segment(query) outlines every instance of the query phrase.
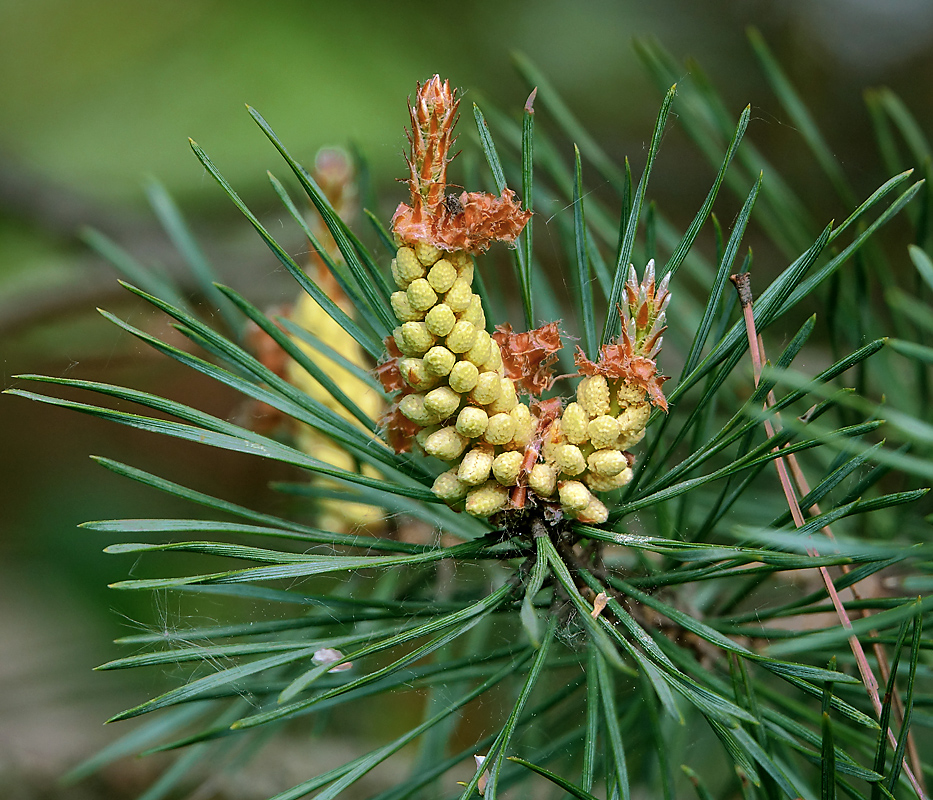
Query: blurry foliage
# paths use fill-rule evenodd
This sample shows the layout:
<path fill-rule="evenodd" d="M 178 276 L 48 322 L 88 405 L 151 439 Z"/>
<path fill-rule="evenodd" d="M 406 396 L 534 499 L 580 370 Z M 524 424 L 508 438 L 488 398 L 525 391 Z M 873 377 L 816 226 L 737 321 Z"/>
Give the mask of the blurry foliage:
<path fill-rule="evenodd" d="M 289 142 L 297 142 L 298 154 L 305 155 L 320 141 L 346 140 L 349 135 L 372 159 L 373 184 L 384 187 L 389 168 L 400 147 L 386 145 L 386 132 L 400 130 L 403 121 L 398 98 L 410 92 L 411 78 L 434 70 L 433 47 L 447 46 L 426 44 L 424 48 L 399 48 L 408 31 L 401 14 L 393 15 L 399 32 L 385 37 L 385 51 L 374 59 L 381 65 L 374 71 L 371 63 L 357 60 L 347 71 L 334 70 L 332 64 L 349 63 L 341 57 L 348 40 L 324 35 L 312 47 L 307 41 L 305 31 L 294 23 L 294 9 L 284 4 L 266 18 L 269 27 L 257 29 L 243 19 L 217 14 L 217 7 L 186 5 L 183 12 L 158 16 L 163 26 L 152 26 L 152 10 L 147 16 L 142 11 L 139 25 L 127 26 L 126 17 L 112 22 L 111 30 L 101 24 L 107 4 L 58 15 L 53 26 L 45 18 L 36 21 L 36 37 L 44 36 L 50 45 L 67 54 L 69 42 L 81 42 L 87 36 L 100 36 L 100 41 L 116 45 L 110 55 L 104 47 L 98 53 L 96 63 L 75 64 L 76 70 L 61 69 L 54 102 L 46 109 L 12 115 L 15 123 L 5 131 L 7 149 L 15 134 L 30 143 L 18 149 L 17 157 L 36 160 L 37 154 L 57 153 L 44 169 L 46 177 L 65 180 L 106 203 L 127 198 L 137 177 L 123 178 L 122 161 L 156 173 L 176 189 L 184 206 L 193 205 L 194 197 L 212 194 L 191 185 L 182 175 L 190 172 L 190 166 L 181 167 L 184 136 L 195 131 L 201 141 L 211 138 L 217 142 L 209 148 L 225 165 L 224 173 L 252 203 L 255 196 L 259 208 L 269 209 L 273 201 L 259 197 L 263 168 L 277 163 L 244 119 L 239 103 L 245 98 L 261 108 L 268 119 L 288 118 L 280 133 Z M 926 364 L 932 362 L 931 351 L 923 348 L 927 337 L 933 336 L 933 320 L 924 301 L 933 289 L 933 270 L 923 249 L 929 252 L 929 189 L 923 187 L 907 208 L 910 227 L 901 218 L 874 238 L 845 270 L 831 276 L 812 305 L 820 314 L 813 344 L 802 350 L 800 358 L 820 366 L 806 369 L 809 375 L 891 330 L 903 341 L 860 364 L 852 374 L 862 399 L 845 400 L 834 407 L 835 424 L 859 424 L 876 413 L 872 401 L 887 393 L 894 410 L 885 429 L 895 446 L 903 443 L 909 450 L 888 447 L 883 465 L 868 471 L 867 462 L 845 462 L 842 456 L 815 456 L 812 472 L 831 476 L 839 468 L 851 475 L 848 494 L 842 494 L 842 501 L 854 499 L 857 489 L 868 490 L 874 481 L 889 491 L 908 491 L 926 485 L 933 473 L 927 454 L 933 440 L 925 423 L 928 419 Z M 757 283 L 757 275 L 772 275 L 807 248 L 832 215 L 839 223 L 884 177 L 917 166 L 921 173 L 929 171 L 928 146 L 923 135 L 895 94 L 880 90 L 867 96 L 882 158 L 852 148 L 840 166 L 833 154 L 836 148 L 827 145 L 809 127 L 780 80 L 771 76 L 777 97 L 784 107 L 775 106 L 767 115 L 785 114 L 791 125 L 754 124 L 725 185 L 735 195 L 719 201 L 725 209 L 719 218 L 725 231 L 716 239 L 705 228 L 681 276 L 681 330 L 671 332 L 689 346 L 689 337 L 698 327 L 715 262 L 725 246 L 739 208 L 764 163 L 756 159 L 752 145 L 763 138 L 762 149 L 770 157 L 773 149 L 785 137 L 795 141 L 795 157 L 774 159 L 774 166 L 768 166 L 748 236 L 756 243 L 753 275 L 759 295 L 766 282 Z M 657 195 L 652 191 L 648 197 L 659 202 L 646 206 L 647 236 L 639 235 L 633 258 L 637 264 L 649 255 L 669 255 L 728 144 L 738 109 L 717 107 L 715 96 L 694 64 L 689 69 L 664 55 L 654 44 L 642 43 L 639 54 L 663 90 L 676 80 L 680 87 L 674 107 L 676 116 L 667 133 L 658 166 Z M 624 168 L 614 156 L 631 148 L 637 183 L 648 142 L 639 152 L 610 125 L 597 123 L 591 147 L 579 136 L 572 117 L 562 116 L 561 107 L 549 104 L 557 95 L 542 90 L 539 102 L 540 117 L 547 115 L 564 129 L 554 132 L 556 140 L 552 154 L 544 138 L 539 137 L 537 147 L 543 159 L 554 157 L 548 165 L 548 178 L 535 183 L 537 223 L 548 219 L 548 229 L 537 228 L 539 256 L 543 271 L 559 280 L 555 252 L 573 244 L 572 218 L 566 210 L 572 197 L 572 168 L 567 157 L 569 139 L 580 143 L 587 176 L 598 174 L 592 196 L 586 194 L 587 224 L 599 241 L 593 252 L 612 250 L 618 233 L 617 220 L 609 220 L 602 206 L 616 206 L 625 191 Z M 17 337 L 14 351 L 20 364 L 26 354 L 32 360 L 36 352 L 52 352 L 69 372 L 81 361 L 80 377 L 112 381 L 117 370 L 120 383 L 142 384 L 155 393 L 207 409 L 224 420 L 237 413 L 237 401 L 229 393 L 211 393 L 209 381 L 190 383 L 178 373 L 148 360 L 133 367 L 138 349 L 98 327 L 88 337 L 82 332 L 88 325 L 86 318 L 29 330 L 28 337 Z M 132 463 L 137 452 L 146 449 L 145 465 L 164 475 L 169 463 L 173 478 L 184 483 L 203 481 L 198 488 L 223 495 L 232 476 L 237 487 L 237 501 L 247 506 L 263 506 L 276 514 L 295 502 L 292 498 L 270 499 L 259 485 L 271 476 L 244 456 L 225 456 L 222 460 L 202 454 L 203 448 L 182 444 L 183 449 L 152 454 L 150 448 L 162 448 L 150 436 L 134 435 L 130 440 L 118 440 L 109 428 L 95 425 L 81 442 L 72 441 L 73 421 L 48 411 L 38 415 L 32 410 L 15 415 L 20 420 L 37 420 L 34 425 L 42 427 L 46 419 L 60 420 L 55 427 L 62 442 L 77 450 L 103 452 Z M 55 492 L 61 507 L 61 523 L 56 515 L 44 515 L 43 528 L 36 530 L 37 540 L 20 548 L 63 565 L 81 561 L 86 543 L 62 529 L 67 519 L 95 517 L 100 506 L 79 483 L 66 488 L 54 477 L 68 465 L 65 457 L 48 472 L 48 455 L 35 452 L 27 434 L 16 450 L 30 451 L 39 460 L 34 472 L 24 470 L 25 475 L 48 474 L 49 483 L 15 481 L 7 486 L 25 486 L 36 504 L 42 506 L 46 492 Z M 55 283 L 78 251 L 72 243 L 27 232 L 16 221 L 4 229 L 3 286 L 14 298 L 31 295 L 29 282 L 37 282 L 34 264 L 45 270 L 40 280 Z M 854 517 L 850 533 L 897 541 L 928 539 L 927 527 L 911 506 L 897 506 L 869 517 Z M 779 519 L 785 510 L 770 472 L 767 490 L 753 482 L 755 494 L 736 497 L 734 520 L 760 524 L 763 517 Z M 618 95 L 617 82 L 605 76 L 586 88 L 597 90 L 589 94 L 565 90 L 572 74 L 544 65 L 543 75 L 560 76 L 563 94 L 570 99 L 577 115 L 588 120 L 592 111 L 608 106 L 606 90 L 612 86 L 614 100 Z M 700 404 L 693 411 L 710 415 L 690 433 L 675 439 L 681 455 L 688 451 L 681 439 L 694 447 L 701 439 L 700 432 L 715 433 L 714 420 L 722 407 L 730 408 L 733 398 L 744 399 L 749 391 L 747 381 L 729 379 L 713 402 L 720 406 L 705 412 Z M 632 519 L 637 526 L 656 525 L 661 535 L 676 535 L 686 518 L 696 523 L 697 508 L 713 514 L 714 502 L 694 504 L 692 512 L 688 503 L 665 502 L 654 521 L 637 512 Z M 102 93 L 109 82 L 116 81 L 119 64 L 131 55 L 146 52 L 152 68 L 148 78 L 129 73 L 120 76 L 125 86 L 94 105 L 100 116 L 87 114 L 87 98 L 79 98 L 78 90 L 91 84 Z M 518 185 L 516 149 L 519 146 L 513 115 L 499 115 L 487 101 L 468 95 L 468 100 L 481 101 L 515 185 Z M 106 477 L 105 483 L 116 498 L 107 509 L 115 515 L 140 513 L 149 504 L 153 516 L 171 516 L 174 511 L 152 495 L 126 492 L 126 483 Z M 891 645 L 898 631 L 910 649 L 902 656 L 902 670 L 915 670 L 926 681 L 924 690 L 916 694 L 921 707 L 929 702 L 928 660 L 920 654 L 919 644 L 910 645 L 910 636 L 920 636 L 919 624 L 912 631 L 906 623 L 899 630 L 897 620 L 891 620 L 886 642 Z M 681 747 L 695 732 L 671 734 L 671 720 L 635 703 L 620 715 L 623 725 L 645 737 L 644 715 L 650 712 L 651 738 L 662 732 Z M 210 304 L 203 300 L 210 291 L 207 284 L 192 280 L 180 261 L 174 262 L 169 282 L 179 282 L 180 297 L 191 304 L 196 317 L 211 320 Z M 664 761 L 660 747 L 648 749 L 658 766 L 642 765 L 643 771 L 632 772 L 639 779 L 658 780 L 666 797 L 673 791 L 672 763 Z M 459 84 L 495 86 L 495 80 L 471 73 L 489 58 L 478 58 L 464 46 L 464 69 L 455 76 Z M 300 64 L 292 84 L 281 80 L 271 54 L 280 59 L 285 43 L 291 43 L 289 51 L 309 60 Z M 1 49 L 4 71 L 28 67 L 27 36 Z M 14 82 L 8 103 L 20 103 L 19 109 L 30 109 L 31 98 L 46 92 L 47 85 Z M 149 333 L 172 337 L 141 305 L 126 302 L 124 309 Z M 871 749 L 872 739 L 844 732 L 837 717 L 824 725 L 821 736 L 822 747 L 828 741 L 825 726 L 836 726 L 836 734 L 862 754 Z M 773 358 L 794 334 L 807 315 L 796 308 L 787 317 L 786 329 L 771 329 L 781 334 L 771 346 Z M 747 752 L 758 752 L 745 741 L 738 746 L 727 732 L 719 732 L 729 752 L 746 776 L 751 765 Z M 260 603 L 224 603 L 221 610 L 203 611 L 206 618 L 228 615 L 248 621 Z M 704 757 L 690 759 L 699 776 L 687 770 L 703 797 L 703 782 L 712 780 L 700 767 L 709 760 L 724 766 L 721 755 L 712 756 L 707 743 L 700 745 Z M 755 693 L 748 694 L 744 667 L 730 665 L 732 688 L 754 714 Z M 464 183 L 485 175 L 481 156 L 471 142 L 463 159 Z M 315 31 L 343 30 L 348 22 L 345 14 L 326 17 L 327 8 L 315 9 Z M 253 269 L 260 258 L 250 241 L 237 234 L 237 257 Z M 259 43 L 250 59 L 229 44 L 235 33 Z M 178 87 L 202 80 L 210 90 L 210 103 L 195 95 L 186 96 Z M 906 593 L 928 591 L 927 575 L 909 575 L 901 588 Z M 839 94 L 813 106 L 818 122 L 835 121 L 829 103 L 838 101 Z M 814 388 L 794 374 L 777 376 L 781 393 L 802 385 L 809 391 Z M 691 197 L 689 201 L 674 198 L 672 206 L 680 211 L 671 220 L 662 215 L 668 207 L 662 193 L 673 191 Z M 798 203 L 780 192 L 779 175 L 786 175 L 789 187 L 803 186 Z M 545 757 L 562 754 L 565 740 L 559 739 L 550 750 L 546 744 L 527 750 Z M 633 112 L 625 129 L 644 139 L 644 116 Z M 357 20 L 349 20 L 361 29 L 371 24 L 372 8 L 360 4 Z M 319 95 L 296 104 L 310 73 Z M 584 690 L 604 697 L 607 679 L 597 668 L 595 685 Z M 132 125 L 115 138 L 110 134 L 111 119 L 128 120 Z M 514 698 L 513 691 L 496 696 L 484 709 L 495 708 L 500 701 L 507 709 Z M 602 51 L 579 48 L 563 64 L 575 64 L 588 51 L 590 60 Z M 146 248 L 137 251 L 132 241 L 120 241 L 148 267 L 150 259 Z M 128 113 L 127 109 L 142 100 L 143 105 L 162 110 L 161 114 Z M 473 25 L 477 35 L 488 28 L 514 47 L 515 39 L 504 36 L 499 26 Z M 670 446 L 675 429 L 658 433 L 660 452 Z M 420 764 L 430 763 L 430 755 L 439 746 L 436 739 L 425 745 Z M 347 87 L 359 87 L 373 92 L 353 101 L 347 95 Z M 717 336 L 723 332 L 731 287 L 724 293 L 722 323 L 716 326 Z M 829 648 L 843 659 L 849 657 L 838 635 Z M 701 591 L 694 601 L 702 606 L 714 605 L 715 596 Z M 243 286 L 250 287 L 262 282 L 253 274 L 239 272 Z M 178 562 L 157 560 L 148 561 L 156 568 L 178 569 Z M 11 7 L 3 12 L 28 16 L 28 3 Z M 775 786 L 765 777 L 761 796 L 774 796 Z M 300 251 L 299 237 L 287 238 L 289 253 Z M 282 211 L 269 214 L 276 225 L 289 223 Z M 928 724 L 929 716 L 921 709 L 915 715 L 915 724 Z M 890 467 L 915 473 L 915 478 L 886 473 Z M 228 68 L 243 70 L 240 83 L 229 79 Z M 828 137 L 833 143 L 850 130 L 830 130 Z M 392 732 L 375 731 L 373 744 L 383 742 Z M 198 604 L 178 612 L 179 619 L 198 612 Z M 218 86 L 235 87 L 235 97 L 216 92 Z M 713 167 L 701 168 L 696 144 Z M 172 52 L 173 69 L 164 69 L 164 53 Z M 221 277 L 227 278 L 228 259 L 219 259 Z M 107 567 L 108 580 L 123 573 L 119 567 Z M 828 704 L 840 686 L 823 689 Z M 662 460 L 656 461 L 651 479 L 663 473 Z M 258 302 L 266 300 L 262 286 L 258 287 L 259 297 L 243 292 Z M 819 179 L 802 181 L 816 171 L 814 163 L 822 169 Z M 687 285 L 700 290 L 693 293 L 700 299 L 689 302 Z M 713 780 L 713 792 L 720 792 L 721 771 Z M 771 539 L 771 547 L 787 547 L 787 540 Z M 217 223 L 218 238 L 226 238 L 226 225 Z M 264 278 L 270 273 L 269 260 L 262 256 Z M 908 255 L 905 245 L 910 241 L 921 247 Z M 133 612 L 134 617 L 150 603 L 143 599 Z M 721 789 L 722 797 L 735 790 L 738 783 Z M 603 144 L 611 156 L 603 158 L 596 143 Z M 174 717 L 179 727 L 194 715 Z M 802 154 L 801 135 L 813 155 Z M 742 791 L 747 797 L 757 792 L 744 783 Z M 542 314 L 557 311 L 544 300 Z M 679 783 L 676 796 L 687 792 L 687 783 Z M 377 209 L 384 218 L 394 202 Z M 579 328 L 572 314 L 566 316 L 570 327 Z M 767 538 L 764 532 L 745 531 L 746 535 Z M 655 568 L 646 560 L 643 565 L 650 575 Z M 271 295 L 287 285 L 280 279 Z M 580 687 L 569 678 L 568 692 Z M 223 54 L 237 54 L 229 63 L 223 60 Z M 805 715 L 802 708 L 793 707 L 793 714 Z M 398 718 L 399 725 L 418 721 Z M 58 151 L 52 143 L 64 142 L 65 146 Z M 829 195 L 828 187 L 835 187 L 837 197 Z M 184 131 L 173 128 L 183 119 Z M 725 491 L 716 502 L 730 499 Z M 598 276 L 597 255 L 591 255 Z M 328 587 L 344 591 L 339 582 Z M 326 127 L 311 127 L 326 119 Z M 871 768 L 871 758 L 859 762 Z M 575 774 L 567 769 L 557 770 L 565 775 Z M 172 106 L 172 114 L 163 113 L 166 106 Z M 283 470 L 273 478 L 292 474 Z M 856 520 L 872 520 L 870 527 Z M 792 592 L 790 584 L 778 592 Z M 252 85 L 259 97 L 248 94 Z M 353 734 L 354 726 L 340 727 Z M 776 637 L 780 633 L 770 629 L 769 636 Z M 17 282 L 5 283 L 8 274 Z M 636 95 L 646 95 L 643 85 Z M 378 195 L 392 194 L 391 187 Z M 140 34 L 144 46 L 132 34 Z M 328 89 L 325 77 L 334 81 Z M 690 151 L 685 139 L 693 139 Z M 398 56 L 406 53 L 411 63 Z M 166 141 L 173 152 L 164 151 Z M 742 760 L 742 747 L 749 748 Z M 329 109 L 327 114 L 318 113 L 321 108 Z M 908 184 L 896 187 L 902 193 Z M 575 669 L 565 675 L 580 675 Z M 889 305 L 880 306 L 881 296 Z M 819 719 L 812 718 L 818 731 Z M 755 94 L 741 93 L 741 99 Z M 219 474 L 217 466 L 227 464 Z M 508 94 L 505 88 L 496 97 Z M 849 235 L 858 235 L 858 226 Z M 717 687 L 727 694 L 724 684 Z M 517 777 L 519 769 L 508 774 Z"/>

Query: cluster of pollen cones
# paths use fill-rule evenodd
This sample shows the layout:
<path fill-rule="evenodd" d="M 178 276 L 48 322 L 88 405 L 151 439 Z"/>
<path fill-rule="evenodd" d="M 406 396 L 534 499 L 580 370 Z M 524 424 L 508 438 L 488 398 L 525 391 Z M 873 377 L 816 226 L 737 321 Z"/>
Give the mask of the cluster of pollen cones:
<path fill-rule="evenodd" d="M 574 400 L 565 406 L 561 398 L 532 399 L 553 387 L 550 367 L 562 345 L 556 322 L 521 334 L 504 322 L 488 334 L 482 301 L 472 290 L 475 256 L 495 241 L 514 242 L 530 217 L 507 187 L 499 197 L 475 192 L 446 195 L 447 173 L 459 100 L 446 82 L 435 76 L 418 89 L 411 111 L 409 173 L 410 203 L 400 203 L 392 222 L 398 248 L 391 270 L 398 290 L 390 297 L 398 326 L 387 341 L 388 357 L 377 371 L 386 389 L 396 394 L 394 404 L 384 419 L 389 440 L 399 452 L 416 446 L 451 466 L 434 481 L 434 493 L 453 506 L 463 502 L 466 512 L 483 517 L 537 503 L 592 525 L 607 521 L 608 510 L 596 494 L 622 487 L 631 479 L 633 456 L 626 450 L 641 440 L 653 405 L 667 409 L 655 360 L 660 347 L 669 295 L 666 279 L 656 285 L 651 262 L 641 283 L 630 269 L 619 341 L 603 346 L 595 362 L 578 349 L 576 360 L 581 376 Z"/>

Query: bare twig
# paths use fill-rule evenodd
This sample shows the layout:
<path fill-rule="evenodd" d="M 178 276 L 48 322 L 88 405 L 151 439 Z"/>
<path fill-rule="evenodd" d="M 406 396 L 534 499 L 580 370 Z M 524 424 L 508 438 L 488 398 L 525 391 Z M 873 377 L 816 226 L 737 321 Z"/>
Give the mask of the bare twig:
<path fill-rule="evenodd" d="M 799 495 L 803 497 L 810 493 L 811 488 L 794 453 L 790 453 L 785 456 L 790 473 Z M 918 780 L 925 789 L 925 784 L 922 772 L 922 763 L 917 750 L 914 736 L 908 731 L 907 752 Z M 882 680 L 886 685 L 890 676 L 890 665 L 883 645 L 876 640 L 871 646 L 877 661 Z M 894 692 L 892 697 L 895 719 L 898 725 L 902 725 L 904 718 L 904 706 L 900 695 Z M 759 363 L 764 363 L 767 357 L 762 337 L 758 333 L 757 338 Z M 864 597 L 854 582 L 847 589 L 857 602 Z M 806 511 L 811 516 L 819 516 L 822 512 L 818 503 L 814 503 Z M 871 609 L 861 608 L 854 611 L 858 618 L 866 618 L 872 615 Z M 831 528 L 827 525 L 820 530 L 829 540 L 836 540 Z M 770 391 L 767 397 L 766 407 L 775 405 L 776 401 L 774 393 Z M 780 413 L 775 411 L 774 422 L 777 429 L 781 430 Z M 849 574 L 852 568 L 842 563 L 839 570 L 844 574 Z M 799 419 L 806 422 L 809 412 Z M 878 632 L 873 630 L 870 635 L 877 638 Z"/>
<path fill-rule="evenodd" d="M 762 369 L 762 350 L 754 321 L 753 300 L 750 284 L 750 276 L 746 273 L 729 276 L 736 288 L 742 308 L 753 366 L 755 386 L 759 385 Z M 788 467 L 792 458 L 795 470 L 803 481 L 799 488 L 807 484 L 798 464 L 792 455 L 777 457 L 774 462 L 796 528 L 804 527 L 805 521 L 794 488 Z M 876 714 L 880 720 L 882 709 L 882 702 L 878 691 L 879 686 L 861 644 L 853 633 L 848 639 L 864 685 Z M 827 567 L 821 566 L 819 570 L 827 592 L 843 627 L 851 631 L 852 627 L 848 614 L 837 592 Z M 923 786 L 905 758 L 903 764 L 904 773 L 921 800 L 928 800 Z M 770 420 L 766 419 L 764 423 L 766 432 L 769 438 L 774 436 L 775 430 Z M 897 748 L 896 737 L 892 729 L 888 726 L 887 735 L 892 747 Z M 770 392 L 764 404 L 765 410 L 775 402 L 774 394 Z M 815 547 L 807 547 L 808 554 L 815 556 L 819 554 Z"/>
<path fill-rule="evenodd" d="M 789 453 L 785 456 L 793 481 L 801 498 L 810 494 L 811 488 L 794 453 Z M 922 772 L 922 764 L 912 732 L 908 730 L 907 741 L 907 752 L 918 781 L 925 791 L 925 783 Z M 890 665 L 883 645 L 876 640 L 871 647 L 878 663 L 882 681 L 887 684 L 890 674 Z M 900 726 L 904 720 L 904 706 L 900 695 L 895 692 L 892 696 L 896 722 Z M 863 600 L 863 596 L 855 582 L 847 588 L 855 601 Z M 762 337 L 758 335 L 759 360 L 763 363 L 766 357 Z M 871 609 L 861 608 L 854 611 L 858 618 L 866 618 L 872 615 Z M 818 503 L 814 503 L 806 512 L 812 516 L 819 516 L 822 512 Z M 831 528 L 827 525 L 820 530 L 829 540 L 836 540 Z M 772 390 L 768 395 L 768 404 L 773 406 L 777 401 Z M 844 574 L 849 574 L 852 568 L 842 563 L 839 570 Z M 775 411 L 775 421 L 780 426 L 780 413 Z M 870 634 L 873 638 L 878 636 L 877 631 L 871 630 Z"/>

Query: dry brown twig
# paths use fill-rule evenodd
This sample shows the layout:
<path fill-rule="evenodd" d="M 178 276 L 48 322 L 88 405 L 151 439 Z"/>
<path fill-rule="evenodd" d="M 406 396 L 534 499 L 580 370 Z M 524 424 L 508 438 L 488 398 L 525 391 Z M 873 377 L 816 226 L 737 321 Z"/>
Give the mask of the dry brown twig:
<path fill-rule="evenodd" d="M 743 313 L 752 360 L 755 387 L 760 383 L 763 361 L 763 344 L 757 334 L 753 310 L 753 299 L 748 272 L 730 276 L 738 294 Z M 795 525 L 798 529 L 804 526 L 805 520 L 794 490 L 794 482 L 803 496 L 810 490 L 799 464 L 793 454 L 777 457 L 774 462 Z M 861 644 L 853 633 L 848 640 L 862 679 L 876 715 L 880 720 L 882 709 L 882 703 L 879 693 L 879 686 Z M 906 756 L 903 763 L 904 773 L 921 800 L 928 800 L 924 785 L 920 762 L 913 738 L 908 731 L 908 751 L 913 770 Z M 851 621 L 835 587 L 827 567 L 821 566 L 819 570 L 822 580 L 842 626 L 848 630 L 852 629 Z M 883 673 L 887 671 L 887 660 L 880 645 L 876 643 L 873 648 L 877 657 L 880 650 L 879 664 Z M 775 430 L 771 421 L 767 418 L 764 422 L 766 432 L 769 438 L 774 436 Z M 897 741 L 893 730 L 889 725 L 887 736 L 892 747 L 896 749 Z M 765 411 L 775 403 L 773 392 L 769 392 L 764 404 Z M 812 556 L 820 555 L 815 547 L 807 547 L 807 553 Z M 827 525 L 823 530 L 830 539 L 835 538 Z"/>

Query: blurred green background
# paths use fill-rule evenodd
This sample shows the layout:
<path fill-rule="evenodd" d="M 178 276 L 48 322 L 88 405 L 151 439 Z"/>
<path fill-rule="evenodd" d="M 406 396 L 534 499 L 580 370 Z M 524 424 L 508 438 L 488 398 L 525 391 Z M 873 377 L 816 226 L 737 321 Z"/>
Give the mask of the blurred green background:
<path fill-rule="evenodd" d="M 933 5 L 927 0 L 869 0 L 585 2 L 482 0 L 467 4 L 287 1 L 260 4 L 238 1 L 0 0 L 0 360 L 3 389 L 18 384 L 13 376 L 25 371 L 101 380 L 158 392 L 232 419 L 239 401 L 146 351 L 93 312 L 99 304 L 155 331 L 165 324 L 118 289 L 115 272 L 78 239 L 79 227 L 91 224 L 139 258 L 182 276 L 184 268 L 147 206 L 141 182 L 154 175 L 175 195 L 221 276 L 260 305 L 288 301 L 294 285 L 191 154 L 186 137 L 196 138 L 244 198 L 298 254 L 303 246 L 287 225 L 265 178 L 267 168 L 284 177 L 283 163 L 243 109 L 246 102 L 256 107 L 299 158 L 309 164 L 319 146 L 357 146 L 369 159 L 377 212 L 385 221 L 403 196 L 405 102 L 416 82 L 439 72 L 473 99 L 517 113 L 528 92 L 509 61 L 512 51 L 522 51 L 544 71 L 598 141 L 619 161 L 628 154 L 639 171 L 660 98 L 630 46 L 635 37 L 657 37 L 690 72 L 689 57 L 697 60 L 716 83 L 735 116 L 750 101 L 754 110 L 748 136 L 826 220 L 842 212 L 764 80 L 745 37 L 748 24 L 757 25 L 810 107 L 861 194 L 885 179 L 861 94 L 866 87 L 887 85 L 901 95 L 927 131 L 933 115 Z M 148 761 L 109 772 L 93 786 L 54 789 L 55 776 L 114 735 L 100 723 L 144 691 L 121 676 L 93 674 L 89 668 L 117 653 L 109 640 L 142 627 L 185 624 L 167 600 L 113 595 L 105 583 L 125 576 L 133 564 L 99 552 L 108 542 L 74 527 L 89 518 L 180 515 L 166 500 L 106 472 L 86 458 L 91 453 L 122 460 L 241 503 L 273 509 L 278 501 L 263 488 L 276 470 L 254 460 L 152 437 L 14 398 L 2 398 L 0 414 L 3 461 L 0 470 L 0 786 L 18 786 L 10 797 L 129 795 L 152 774 Z M 673 121 L 662 148 L 651 197 L 677 221 L 694 212 L 714 174 Z M 254 797 L 264 790 L 248 783 L 219 789 L 224 796 Z M 470 147 L 470 113 L 460 126 L 463 146 Z"/>

